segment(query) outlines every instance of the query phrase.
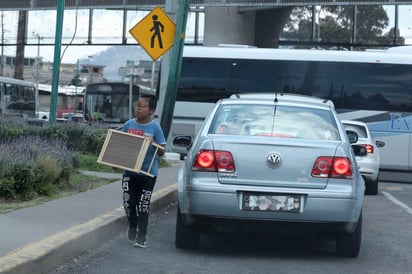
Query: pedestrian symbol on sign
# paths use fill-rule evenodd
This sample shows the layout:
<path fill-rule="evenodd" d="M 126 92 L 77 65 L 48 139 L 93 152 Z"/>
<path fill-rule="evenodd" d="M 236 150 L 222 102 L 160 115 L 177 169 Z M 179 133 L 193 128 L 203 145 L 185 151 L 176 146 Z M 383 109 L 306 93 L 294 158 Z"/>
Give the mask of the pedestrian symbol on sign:
<path fill-rule="evenodd" d="M 159 20 L 158 22 L 158 17 L 157 15 L 153 15 L 152 17 L 153 21 L 153 27 L 149 30 L 153 32 L 153 34 L 151 38 L 151 48 L 154 48 L 154 43 L 157 36 L 159 47 L 162 48 L 163 48 L 162 40 L 160 31 L 161 32 L 165 32 L 164 31 L 164 27 L 163 25 Z M 159 28 L 161 28 L 161 31 L 160 30 Z"/>
<path fill-rule="evenodd" d="M 162 7 L 157 7 L 147 15 L 133 27 L 129 30 L 130 34 L 134 37 L 139 44 L 148 54 L 151 58 L 155 61 L 168 50 L 173 46 L 174 40 L 175 31 L 176 27 L 174 22 L 170 18 L 161 8 Z"/>

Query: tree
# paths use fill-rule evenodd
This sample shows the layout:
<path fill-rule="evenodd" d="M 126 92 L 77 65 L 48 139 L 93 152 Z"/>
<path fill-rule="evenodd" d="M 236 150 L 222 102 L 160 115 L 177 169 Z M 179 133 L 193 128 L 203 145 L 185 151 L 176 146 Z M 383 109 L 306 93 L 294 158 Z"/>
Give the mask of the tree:
<path fill-rule="evenodd" d="M 337 44 L 350 43 L 360 45 L 365 45 L 362 47 L 385 45 L 390 45 L 394 43 L 394 29 L 384 34 L 384 30 L 389 24 L 389 19 L 382 5 L 372 5 L 368 6 L 362 5 L 360 6 L 325 6 L 319 9 L 315 9 L 303 7 L 296 7 L 292 13 L 290 21 L 285 27 L 285 32 L 281 35 L 286 39 L 290 39 L 298 41 L 311 41 L 324 43 Z M 405 39 L 399 38 L 397 44 L 403 44 Z M 356 22 L 356 28 L 353 30 L 354 22 Z M 315 29 L 312 23 L 315 18 Z M 316 16 L 312 16 L 312 11 L 314 11 Z M 353 16 L 356 9 L 356 18 Z"/>
<path fill-rule="evenodd" d="M 356 9 L 356 24 L 355 29 L 356 33 L 355 42 L 359 44 L 378 44 L 379 38 L 382 37 L 383 31 L 389 24 L 389 19 L 385 11 L 381 5 L 372 5 L 368 6 L 364 5 L 359 6 L 351 6 L 331 7 L 327 7 L 326 10 L 333 13 L 337 14 L 337 22 L 340 27 L 346 30 L 352 31 L 353 27 L 354 20 L 354 12 Z"/>

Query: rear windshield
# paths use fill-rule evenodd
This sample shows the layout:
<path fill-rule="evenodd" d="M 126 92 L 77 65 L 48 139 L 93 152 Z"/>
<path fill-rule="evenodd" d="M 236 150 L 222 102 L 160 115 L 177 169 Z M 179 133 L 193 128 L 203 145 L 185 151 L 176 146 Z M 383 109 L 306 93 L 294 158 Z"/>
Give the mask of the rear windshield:
<path fill-rule="evenodd" d="M 344 124 L 346 130 L 350 130 L 355 131 L 358 135 L 359 138 L 368 138 L 368 135 L 365 127 L 361 125 L 348 124 Z"/>
<path fill-rule="evenodd" d="M 259 105 L 221 105 L 216 114 L 209 130 L 209 134 L 244 135 L 266 136 L 271 137 L 298 138 L 325 140 L 340 140 L 339 134 L 337 128 L 334 118 L 331 112 L 327 110 L 291 106 Z"/>

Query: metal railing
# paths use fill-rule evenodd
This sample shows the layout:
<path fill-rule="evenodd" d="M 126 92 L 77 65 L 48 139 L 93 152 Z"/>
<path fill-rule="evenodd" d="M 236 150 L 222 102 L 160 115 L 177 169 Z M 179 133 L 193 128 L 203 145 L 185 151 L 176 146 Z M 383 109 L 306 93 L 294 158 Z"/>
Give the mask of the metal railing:
<path fill-rule="evenodd" d="M 411 1 L 399 0 L 383 0 L 379 1 L 373 0 L 356 1 L 318 0 L 316 1 L 306 0 L 226 0 L 191 0 L 190 5 L 192 8 L 200 6 L 204 7 L 215 6 L 228 6 L 251 7 L 265 7 L 269 6 L 273 7 L 280 6 L 301 6 L 324 5 L 412 5 Z M 165 0 L 65 0 L 65 9 L 114 9 L 141 10 L 150 9 L 157 6 L 165 6 Z M 0 0 L 0 10 L 39 10 L 56 9 L 58 0 Z"/>

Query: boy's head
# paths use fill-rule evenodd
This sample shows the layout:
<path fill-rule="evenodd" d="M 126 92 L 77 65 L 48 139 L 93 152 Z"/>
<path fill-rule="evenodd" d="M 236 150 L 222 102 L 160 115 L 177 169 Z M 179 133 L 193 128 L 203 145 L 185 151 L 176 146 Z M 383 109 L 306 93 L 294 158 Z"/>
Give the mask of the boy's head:
<path fill-rule="evenodd" d="M 142 99 L 148 102 L 148 105 L 149 109 L 155 111 L 157 106 L 157 100 L 155 96 L 150 94 L 143 94 L 139 97 Z"/>

